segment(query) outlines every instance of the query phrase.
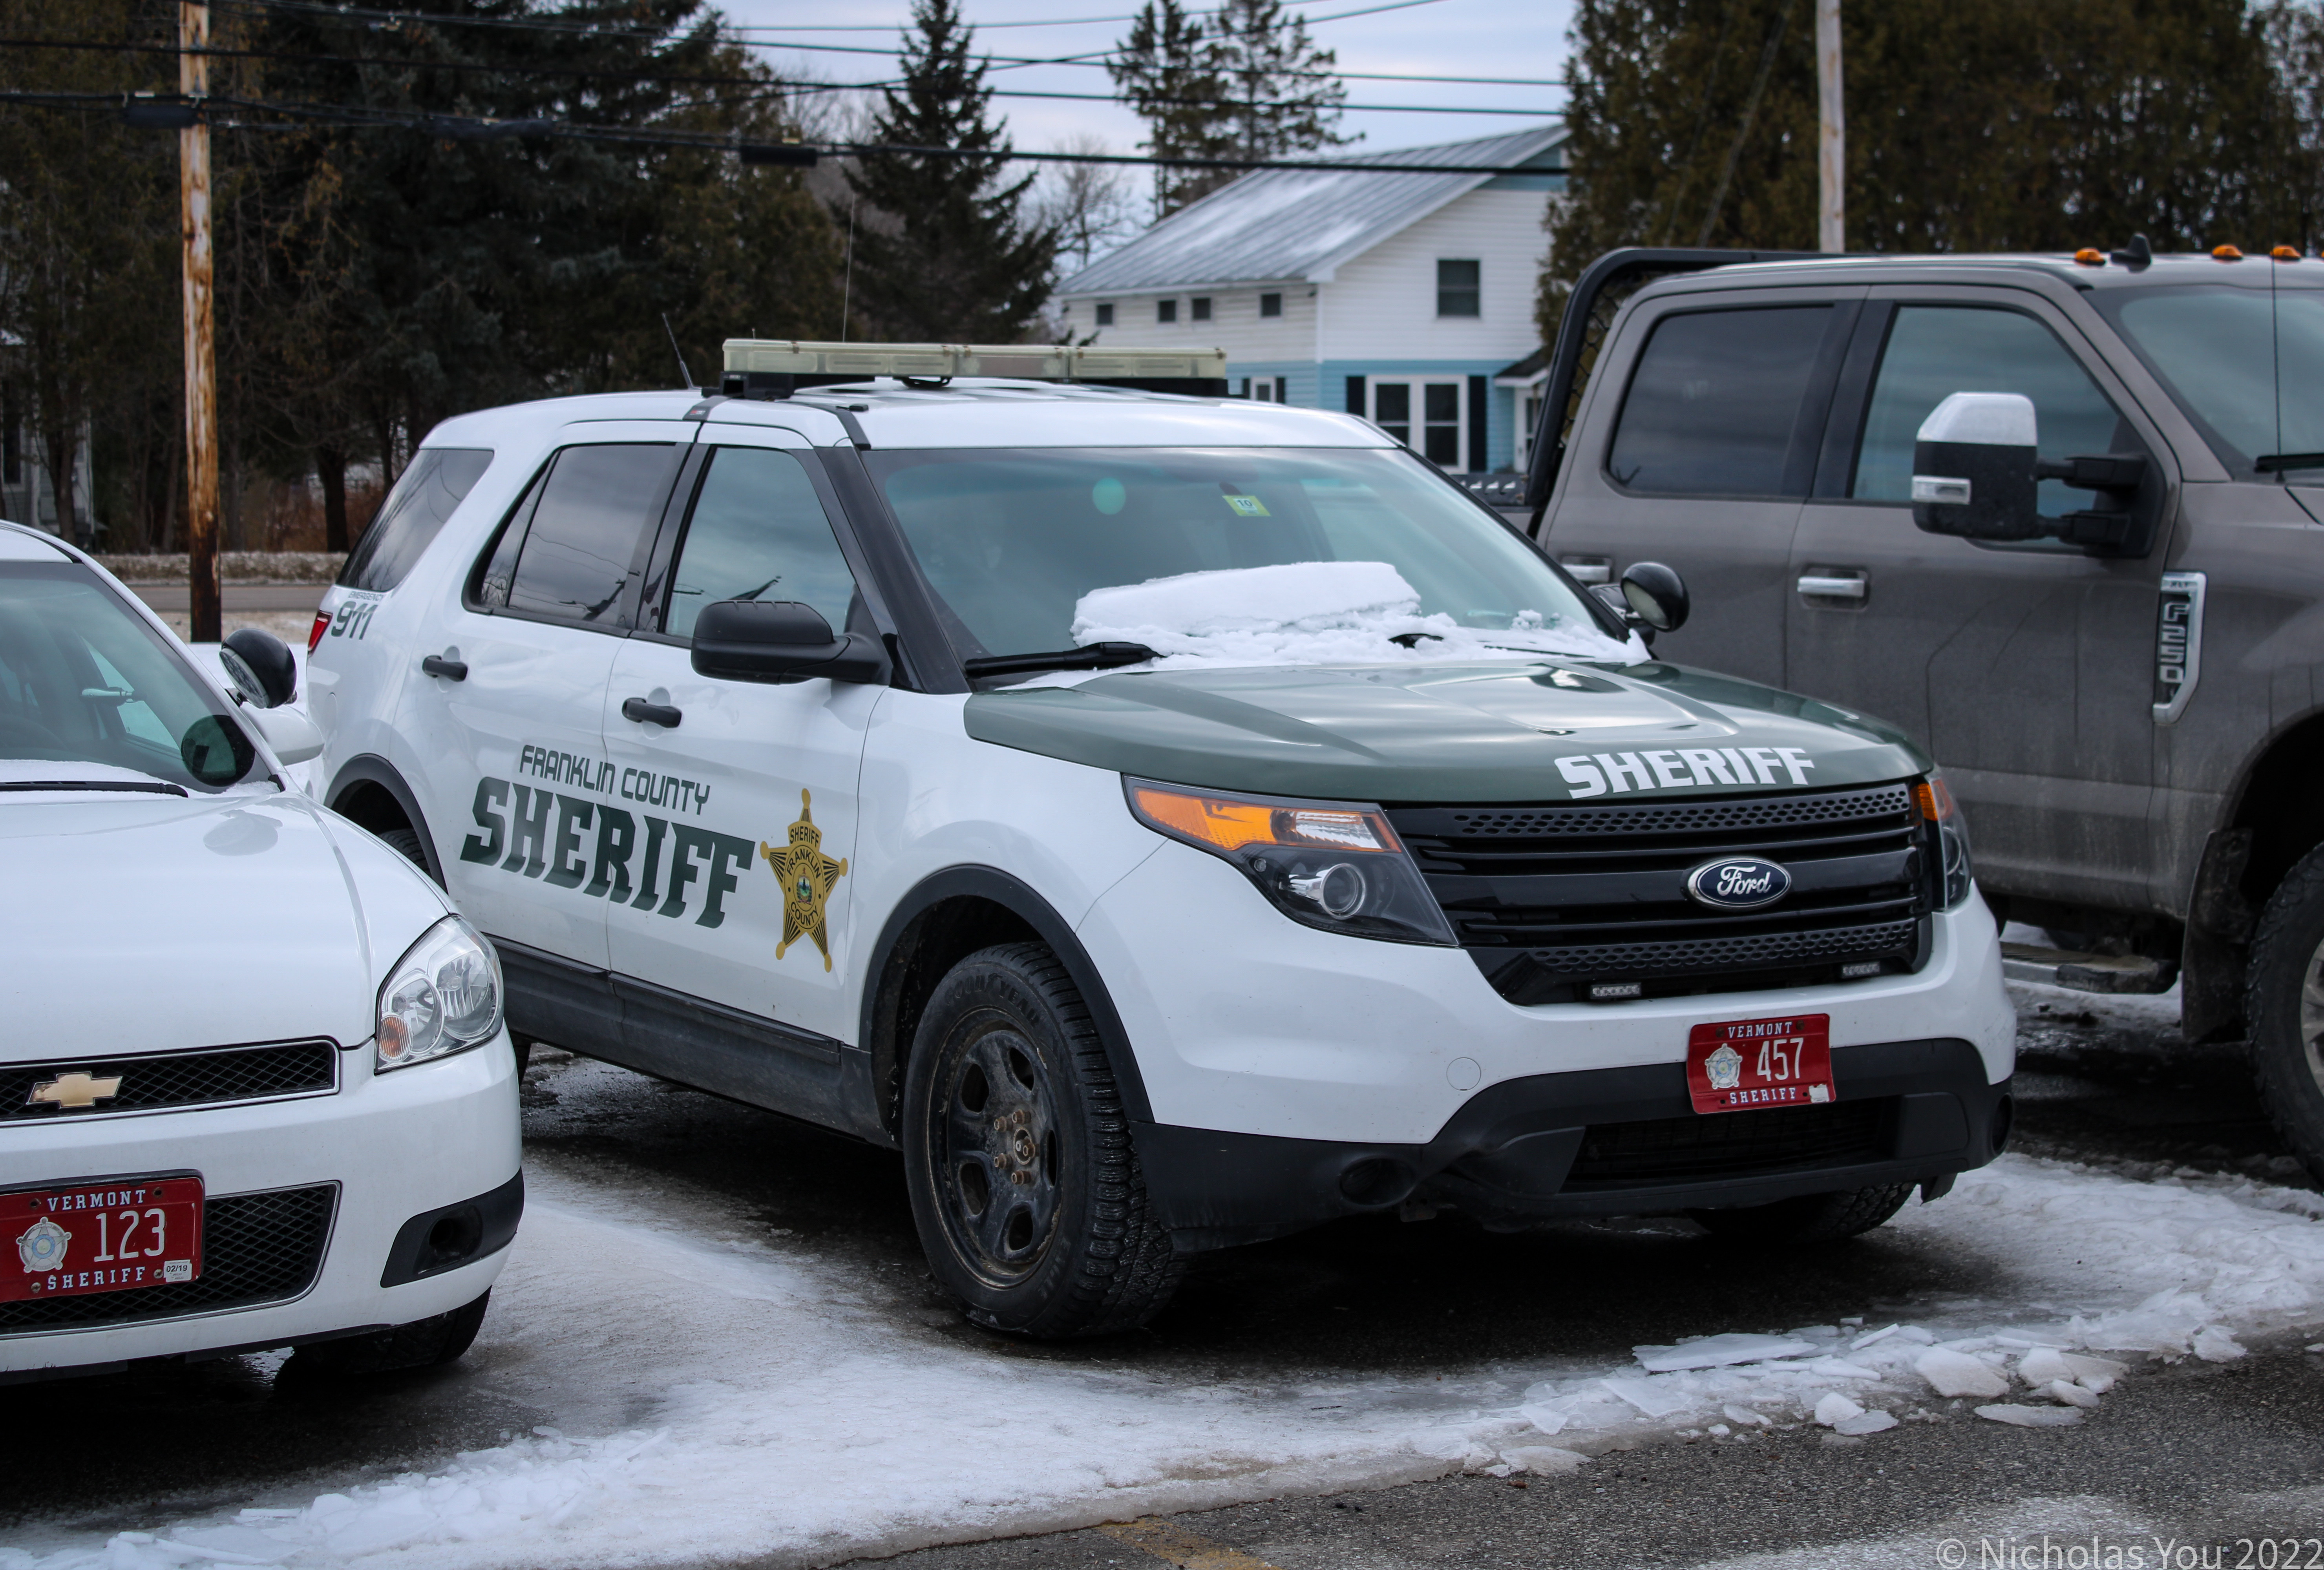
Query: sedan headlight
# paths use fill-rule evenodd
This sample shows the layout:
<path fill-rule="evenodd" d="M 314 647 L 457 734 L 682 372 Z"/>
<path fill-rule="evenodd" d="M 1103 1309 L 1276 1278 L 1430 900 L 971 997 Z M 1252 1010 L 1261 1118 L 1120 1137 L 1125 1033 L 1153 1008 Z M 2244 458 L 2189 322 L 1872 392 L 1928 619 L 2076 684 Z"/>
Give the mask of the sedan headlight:
<path fill-rule="evenodd" d="M 1239 867 L 1281 913 L 1304 924 L 1342 934 L 1403 942 L 1451 945 L 1456 941 L 1438 904 L 1383 813 L 1373 806 L 1192 791 L 1127 778 L 1124 784 L 1134 816 L 1155 831 L 1221 857 Z"/>
<path fill-rule="evenodd" d="M 1951 909 L 1965 902 L 1973 886 L 1969 831 L 1941 772 L 1934 773 L 1913 787 L 1922 818 L 1936 840 L 1940 908 Z"/>
<path fill-rule="evenodd" d="M 502 1024 L 503 982 L 497 957 L 489 944 L 462 918 L 449 915 L 430 928 L 397 963 L 379 994 L 374 1043 L 377 1072 L 452 1055 L 481 1044 L 496 1034 Z"/>

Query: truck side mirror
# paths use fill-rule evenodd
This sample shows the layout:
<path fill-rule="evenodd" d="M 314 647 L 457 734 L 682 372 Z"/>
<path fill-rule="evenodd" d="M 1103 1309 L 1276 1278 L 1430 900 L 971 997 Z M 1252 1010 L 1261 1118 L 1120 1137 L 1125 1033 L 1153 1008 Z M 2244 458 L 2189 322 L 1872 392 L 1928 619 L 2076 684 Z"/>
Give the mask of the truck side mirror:
<path fill-rule="evenodd" d="M 694 628 L 690 664 L 696 674 L 709 677 L 770 683 L 788 683 L 820 676 L 837 682 L 874 683 L 888 679 L 889 663 L 880 642 L 862 634 L 835 634 L 820 612 L 801 601 L 724 601 L 703 608 Z"/>
<path fill-rule="evenodd" d="M 2044 532 L 2037 506 L 2037 418 L 2033 400 L 2018 393 L 1955 392 L 1936 406 L 1917 432 L 1911 490 L 1914 521 L 1918 528 L 1930 533 L 1989 540 L 2026 540 Z"/>

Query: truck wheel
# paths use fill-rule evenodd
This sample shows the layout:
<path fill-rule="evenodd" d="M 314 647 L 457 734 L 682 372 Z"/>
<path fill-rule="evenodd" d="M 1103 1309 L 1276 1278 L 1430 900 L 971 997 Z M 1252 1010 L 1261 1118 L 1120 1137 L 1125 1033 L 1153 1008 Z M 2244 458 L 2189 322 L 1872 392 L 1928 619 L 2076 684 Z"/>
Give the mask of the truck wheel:
<path fill-rule="evenodd" d="M 1761 1244 L 1809 1245 L 1838 1242 L 1877 1228 L 1895 1215 L 1908 1199 L 1916 1185 L 1906 1183 L 1794 1198 L 1759 1206 L 1692 1211 L 1690 1217 L 1720 1240 Z"/>
<path fill-rule="evenodd" d="M 1124 1330 L 1146 1322 L 1167 1302 L 1183 1272 L 1167 1232 L 1152 1220 L 1113 1071 L 1085 1005 L 1056 955 L 1038 943 L 992 946 L 965 958 L 939 982 L 918 1028 L 903 1089 L 905 1170 L 917 1227 L 936 1279 L 976 1324 L 1048 1339 Z"/>
<path fill-rule="evenodd" d="M 294 1378 L 349 1378 L 448 1364 L 466 1354 L 478 1333 L 489 1303 L 490 1290 L 457 1309 L 383 1331 L 310 1344 L 297 1349 L 283 1371 Z"/>
<path fill-rule="evenodd" d="M 2267 902 L 2253 943 L 2247 976 L 2246 1015 L 2250 1023 L 2255 1073 L 2263 1103 L 2280 1135 L 2312 1173 L 2324 1180 L 2324 849 L 2319 849 L 2297 863 Z"/>

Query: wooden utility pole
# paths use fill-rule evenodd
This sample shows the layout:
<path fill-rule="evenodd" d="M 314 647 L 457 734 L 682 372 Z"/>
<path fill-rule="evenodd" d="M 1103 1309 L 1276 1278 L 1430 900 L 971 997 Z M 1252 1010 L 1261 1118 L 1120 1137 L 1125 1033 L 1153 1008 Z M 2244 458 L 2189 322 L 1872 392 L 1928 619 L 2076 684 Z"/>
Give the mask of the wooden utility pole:
<path fill-rule="evenodd" d="M 1815 35 L 1820 107 L 1818 249 L 1827 252 L 1844 252 L 1845 120 L 1842 85 L 1842 50 L 1839 0 L 1817 0 Z"/>
<path fill-rule="evenodd" d="M 220 641 L 222 611 L 217 542 L 219 475 L 214 335 L 209 134 L 207 110 L 209 14 L 206 0 L 180 0 L 180 91 L 196 113 L 192 124 L 180 130 L 180 167 L 188 497 L 187 539 L 189 560 L 189 642 Z"/>

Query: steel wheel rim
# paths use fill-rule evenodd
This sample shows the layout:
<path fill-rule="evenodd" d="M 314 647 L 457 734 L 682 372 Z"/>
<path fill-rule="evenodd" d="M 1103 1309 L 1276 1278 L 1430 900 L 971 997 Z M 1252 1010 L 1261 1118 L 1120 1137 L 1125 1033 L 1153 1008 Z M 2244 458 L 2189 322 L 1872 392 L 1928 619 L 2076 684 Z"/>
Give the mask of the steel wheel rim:
<path fill-rule="evenodd" d="M 2320 941 L 2310 956 L 2302 970 L 2299 1015 L 2299 1037 L 2308 1070 L 2319 1093 L 2324 1093 L 2324 941 Z"/>
<path fill-rule="evenodd" d="M 1038 1269 L 1055 1235 L 1062 1204 L 1056 1097 L 1048 1071 L 1034 1044 L 1007 1018 L 991 1015 L 971 1021 L 954 1038 L 938 1066 L 929 1129 L 936 1196 L 954 1251 L 979 1280 L 994 1288 L 1018 1285 Z"/>

